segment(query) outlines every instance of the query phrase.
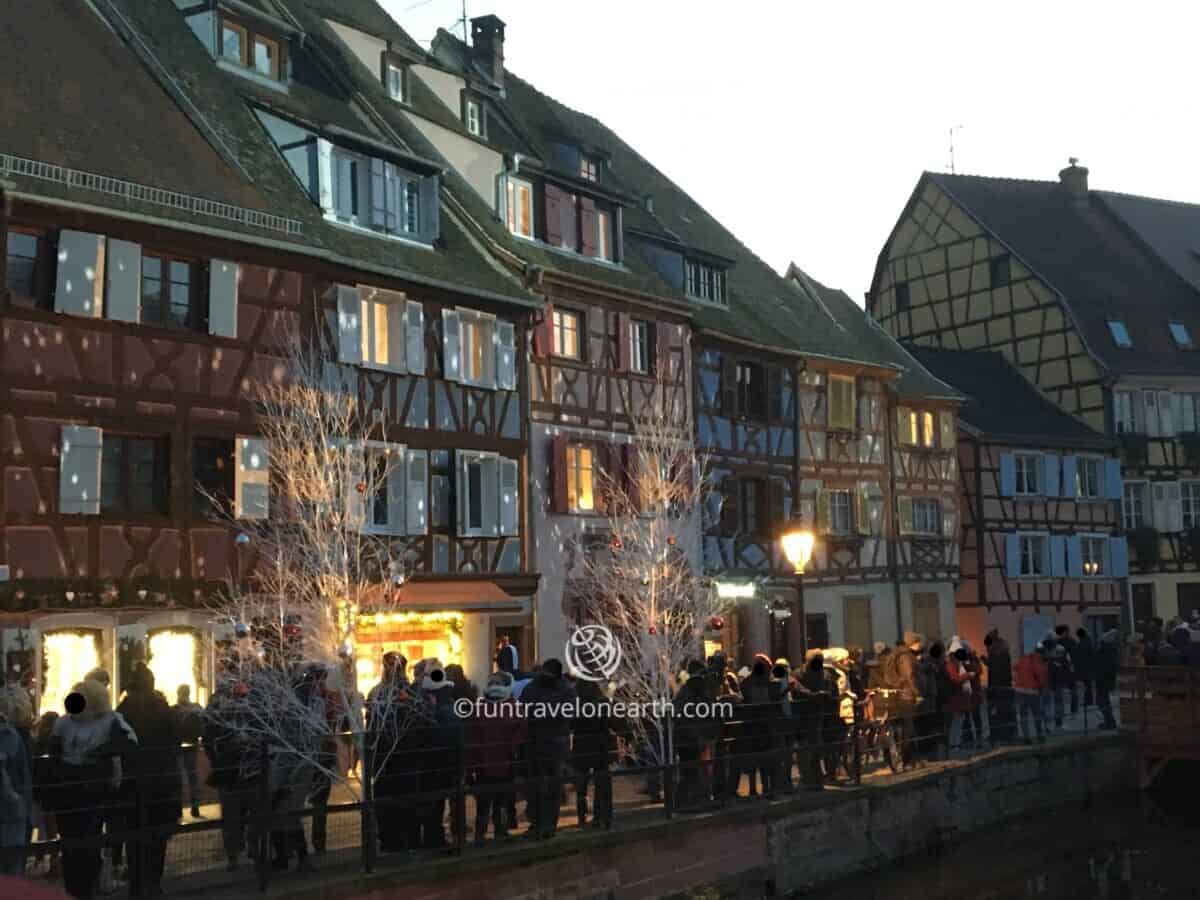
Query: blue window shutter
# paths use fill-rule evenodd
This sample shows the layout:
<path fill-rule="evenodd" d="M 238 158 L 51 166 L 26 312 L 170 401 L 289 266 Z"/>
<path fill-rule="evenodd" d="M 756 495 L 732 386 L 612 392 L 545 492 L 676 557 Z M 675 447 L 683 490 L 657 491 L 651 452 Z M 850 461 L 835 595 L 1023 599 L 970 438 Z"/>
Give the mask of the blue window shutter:
<path fill-rule="evenodd" d="M 1077 457 L 1073 456 L 1064 456 L 1062 459 L 1062 468 L 1061 497 L 1071 499 L 1077 497 Z"/>
<path fill-rule="evenodd" d="M 440 192 L 440 178 L 436 175 L 431 175 L 421 180 L 419 188 L 420 204 L 420 214 L 418 226 L 420 231 L 420 237 L 424 240 L 430 242 L 436 241 L 440 234 L 440 212 L 439 208 Z"/>
<path fill-rule="evenodd" d="M 370 191 L 371 225 L 376 228 L 387 229 L 387 210 L 388 180 L 386 176 L 391 167 L 379 159 L 373 158 L 369 160 L 370 176 Z"/>
<path fill-rule="evenodd" d="M 461 353 L 460 322 L 457 311 L 450 309 L 442 309 L 443 336 L 443 378 L 448 381 L 459 381 L 461 377 L 460 357 Z"/>
<path fill-rule="evenodd" d="M 1050 559 L 1049 571 L 1052 577 L 1065 577 L 1067 573 L 1066 559 L 1067 545 L 1067 537 L 1063 535 L 1051 535 L 1048 543 Z"/>
<path fill-rule="evenodd" d="M 1006 572 L 1007 576 L 1013 578 L 1019 577 L 1020 573 L 1020 558 L 1019 537 L 1015 534 L 1007 534 L 1005 537 L 1005 550 Z"/>
<path fill-rule="evenodd" d="M 1044 488 L 1042 493 L 1049 497 L 1059 496 L 1059 458 L 1057 454 L 1044 454 L 1041 459 L 1044 475 Z"/>
<path fill-rule="evenodd" d="M 1067 538 L 1067 576 L 1073 578 L 1078 578 L 1082 577 L 1082 553 L 1081 538 L 1077 535 L 1072 535 Z"/>
<path fill-rule="evenodd" d="M 334 199 L 337 217 L 344 220 L 350 220 L 355 213 L 354 194 L 355 166 L 353 160 L 344 157 L 334 156 L 336 182 Z"/>
<path fill-rule="evenodd" d="M 1119 536 L 1109 538 L 1110 573 L 1112 577 L 1123 578 L 1129 575 L 1128 559 L 1128 546 L 1125 537 Z"/>
<path fill-rule="evenodd" d="M 1000 492 L 1002 496 L 1009 497 L 1013 496 L 1015 493 L 1016 482 L 1015 459 L 1012 453 L 1003 453 L 1000 457 Z"/>
<path fill-rule="evenodd" d="M 1109 500 L 1122 500 L 1122 488 L 1121 465 L 1120 460 L 1115 458 L 1109 458 L 1104 460 L 1105 498 Z"/>

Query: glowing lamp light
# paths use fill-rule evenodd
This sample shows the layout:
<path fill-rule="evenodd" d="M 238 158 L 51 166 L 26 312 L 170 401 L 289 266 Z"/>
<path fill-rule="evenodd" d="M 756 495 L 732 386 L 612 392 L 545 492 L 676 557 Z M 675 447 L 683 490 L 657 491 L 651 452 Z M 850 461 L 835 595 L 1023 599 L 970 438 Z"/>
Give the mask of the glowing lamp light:
<path fill-rule="evenodd" d="M 756 585 L 752 582 L 740 582 L 718 581 L 715 584 L 717 595 L 720 599 L 726 600 L 747 599 L 754 597 L 756 592 Z"/>
<path fill-rule="evenodd" d="M 784 555 L 796 574 L 802 574 L 811 559 L 815 542 L 815 537 L 812 531 L 805 526 L 802 518 L 796 516 L 786 527 L 780 537 L 780 542 Z"/>

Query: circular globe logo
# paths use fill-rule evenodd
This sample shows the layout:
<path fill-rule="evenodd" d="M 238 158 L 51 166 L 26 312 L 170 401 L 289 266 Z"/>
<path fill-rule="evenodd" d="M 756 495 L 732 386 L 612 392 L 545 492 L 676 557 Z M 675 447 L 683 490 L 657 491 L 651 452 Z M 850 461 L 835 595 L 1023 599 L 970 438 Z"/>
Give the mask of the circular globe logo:
<path fill-rule="evenodd" d="M 576 628 L 569 637 L 565 646 L 564 655 L 568 663 L 574 670 L 578 678 L 589 681 L 598 682 L 609 680 L 616 671 L 621 661 L 621 648 L 619 643 L 607 627 L 600 625 L 584 625 Z"/>

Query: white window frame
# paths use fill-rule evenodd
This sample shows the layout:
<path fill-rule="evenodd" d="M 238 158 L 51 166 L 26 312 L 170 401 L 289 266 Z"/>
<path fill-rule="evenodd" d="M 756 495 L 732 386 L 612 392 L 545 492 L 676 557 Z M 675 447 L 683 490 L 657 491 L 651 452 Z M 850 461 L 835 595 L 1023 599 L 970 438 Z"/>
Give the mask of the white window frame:
<path fill-rule="evenodd" d="M 580 161 L 580 178 L 595 183 L 599 182 L 600 164 L 596 158 L 581 154 Z"/>
<path fill-rule="evenodd" d="M 1193 528 L 1200 528 L 1200 480 L 1192 479 L 1180 480 L 1180 490 L 1183 526 L 1185 530 Z"/>
<path fill-rule="evenodd" d="M 496 387 L 496 317 L 491 314 L 459 307 L 457 310 L 459 317 L 460 351 L 460 380 L 464 383 L 480 387 Z M 474 359 L 477 341 L 480 350 L 483 367 L 482 373 L 473 377 L 470 370 Z"/>
<path fill-rule="evenodd" d="M 385 65 L 385 86 L 391 99 L 397 102 L 408 103 L 408 68 L 388 61 Z"/>
<path fill-rule="evenodd" d="M 535 240 L 535 219 L 533 199 L 533 187 L 531 182 L 511 176 L 504 177 L 503 197 L 505 214 L 505 224 L 511 234 L 524 239 Z M 518 227 L 519 223 L 518 218 L 521 205 L 519 201 L 522 195 L 527 198 L 528 220 L 527 225 L 529 230 L 523 231 Z"/>
<path fill-rule="evenodd" d="M 595 218 L 596 224 L 595 246 L 596 250 L 595 258 L 610 262 L 614 261 L 613 246 L 613 233 L 612 228 L 613 216 L 609 211 L 597 209 Z"/>
<path fill-rule="evenodd" d="M 1106 559 L 1108 552 L 1108 537 L 1100 534 L 1080 534 L 1080 556 L 1082 577 L 1086 579 L 1108 577 Z M 1095 566 L 1090 572 L 1089 565 Z"/>
<path fill-rule="evenodd" d="M 1152 521 L 1150 505 L 1150 488 L 1148 480 L 1124 481 L 1122 489 L 1122 523 L 1124 530 L 1128 532 L 1145 527 Z M 1131 499 L 1133 504 L 1131 508 Z"/>
<path fill-rule="evenodd" d="M 942 534 L 942 510 L 940 501 L 936 498 L 922 497 L 913 497 L 912 502 L 912 513 L 911 532 L 916 535 L 938 536 Z M 919 508 L 926 510 L 922 515 L 926 517 L 933 516 L 928 522 L 922 522 L 918 512 Z M 921 527 L 927 524 L 931 527 Z"/>
<path fill-rule="evenodd" d="M 458 498 L 456 528 L 459 535 L 471 537 L 484 537 L 493 536 L 498 533 L 499 521 L 494 524 L 488 522 L 486 471 L 487 462 L 494 459 L 497 463 L 497 479 L 499 475 L 498 463 L 500 454 L 489 451 L 467 451 L 457 450 L 456 466 L 461 467 L 461 479 L 455 479 L 463 495 Z M 468 517 L 472 499 L 470 492 L 470 466 L 480 465 L 480 487 L 484 494 L 479 498 L 480 524 L 476 526 L 470 525 Z"/>
<path fill-rule="evenodd" d="M 596 454 L 594 445 L 584 442 L 568 442 L 565 449 L 565 463 L 567 470 L 567 498 L 568 508 L 571 513 L 592 513 L 596 511 L 597 482 L 596 475 Z M 585 470 L 589 473 L 591 505 L 584 507 L 578 502 L 582 492 L 580 476 Z M 581 463 L 580 451 L 586 451 L 589 457 L 589 465 L 585 468 Z M 572 492 L 572 482 L 576 486 Z"/>
<path fill-rule="evenodd" d="M 583 333 L 585 318 L 581 312 L 571 309 L 562 309 L 555 307 L 552 312 L 551 331 L 551 349 L 552 355 L 560 358 L 582 360 Z M 564 327 L 567 316 L 575 321 L 575 354 L 565 352 L 565 336 L 568 330 Z"/>
<path fill-rule="evenodd" d="M 846 535 L 854 533 L 853 498 L 853 492 L 849 490 L 829 490 L 828 495 L 829 521 L 828 525 L 830 534 L 839 535 Z M 844 528 L 838 521 L 839 517 L 844 517 Z"/>
<path fill-rule="evenodd" d="M 478 137 L 483 137 L 483 109 L 482 104 L 479 100 L 468 97 L 464 103 L 464 122 L 469 133 Z"/>
<path fill-rule="evenodd" d="M 641 374 L 651 374 L 651 365 L 653 330 L 651 323 L 647 321 L 633 319 L 630 323 L 629 335 L 630 343 L 630 371 Z"/>
<path fill-rule="evenodd" d="M 1014 496 L 1039 496 L 1043 494 L 1045 489 L 1044 483 L 1043 458 L 1040 454 L 1016 453 L 1014 457 L 1014 469 L 1015 473 L 1014 490 Z M 1032 488 L 1029 486 L 1032 479 Z"/>
<path fill-rule="evenodd" d="M 1101 500 L 1104 496 L 1104 463 L 1101 457 L 1079 455 L 1076 461 L 1076 497 L 1080 500 Z M 1094 480 L 1088 477 L 1089 470 L 1095 474 Z M 1091 491 L 1087 490 L 1088 487 L 1094 487 Z"/>
<path fill-rule="evenodd" d="M 1177 434 L 1184 434 L 1195 433 L 1198 429 L 1197 402 L 1200 398 L 1200 394 L 1184 392 L 1172 394 L 1173 398 L 1178 398 L 1177 405 L 1179 412 L 1177 419 L 1174 423 Z"/>
<path fill-rule="evenodd" d="M 723 306 L 727 305 L 725 290 L 725 271 L 692 259 L 684 259 L 684 292 L 689 298 Z"/>
<path fill-rule="evenodd" d="M 370 202 L 370 162 L 366 156 L 335 146 L 331 152 L 331 188 L 332 208 L 329 214 L 337 221 L 360 227 L 368 227 Z M 341 180 L 338 176 L 339 161 L 344 159 L 354 164 L 355 198 L 357 209 L 352 208 L 348 219 L 338 214 L 341 186 Z"/>
<path fill-rule="evenodd" d="M 1019 577 L 1031 579 L 1045 579 L 1051 577 L 1050 570 L 1050 538 L 1047 532 L 1018 532 L 1018 569 Z M 1041 552 L 1035 556 L 1033 548 L 1040 545 L 1034 542 L 1040 542 Z M 1037 559 L 1038 568 L 1036 572 L 1033 563 Z"/>
<path fill-rule="evenodd" d="M 1127 390 L 1120 390 L 1113 393 L 1114 430 L 1118 434 L 1127 434 L 1139 433 L 1134 401 L 1136 392 Z"/>
<path fill-rule="evenodd" d="M 1132 349 L 1134 345 L 1131 337 L 1123 320 L 1117 319 L 1108 319 L 1107 324 L 1110 335 L 1116 346 L 1120 349 Z"/>
<path fill-rule="evenodd" d="M 359 296 L 359 328 L 361 363 L 363 367 L 396 372 L 406 372 L 406 336 L 405 317 L 407 306 L 406 295 L 393 291 L 368 288 L 360 285 L 358 290 Z M 377 333 L 378 320 L 377 309 L 386 309 L 384 325 L 387 332 L 387 361 L 381 361 L 375 356 L 378 348 Z M 393 328 L 392 315 L 400 317 L 399 328 Z M 392 347 L 393 340 L 400 335 L 399 347 Z"/>
<path fill-rule="evenodd" d="M 368 493 L 362 497 L 362 522 L 359 529 L 360 533 L 378 535 L 398 535 L 406 533 L 405 506 L 401 501 L 398 509 L 400 522 L 392 522 L 392 514 L 396 509 L 392 502 L 392 478 L 401 479 L 401 497 L 407 486 L 404 482 L 406 475 L 405 463 L 407 447 L 402 444 L 379 441 L 363 441 L 361 445 L 364 481 L 370 488 L 370 457 L 381 456 L 392 459 L 387 467 L 383 489 L 387 497 L 388 521 L 383 526 L 373 522 L 374 497 Z"/>

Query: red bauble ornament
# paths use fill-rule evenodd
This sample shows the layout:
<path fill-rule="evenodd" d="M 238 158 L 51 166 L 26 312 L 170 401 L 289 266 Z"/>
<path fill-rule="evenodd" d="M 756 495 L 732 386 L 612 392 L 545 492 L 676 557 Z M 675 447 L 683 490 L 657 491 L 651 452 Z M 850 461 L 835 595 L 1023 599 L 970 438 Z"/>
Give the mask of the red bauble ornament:
<path fill-rule="evenodd" d="M 614 538 L 610 544 L 610 548 L 615 551 L 619 551 L 622 547 L 622 543 L 619 538 Z"/>
<path fill-rule="evenodd" d="M 655 635 L 657 632 L 656 626 L 650 625 L 647 632 L 651 635 Z"/>
<path fill-rule="evenodd" d="M 365 494 L 368 485 L 364 482 L 358 482 L 356 485 L 357 492 L 361 494 Z"/>
<path fill-rule="evenodd" d="M 676 537 L 672 535 L 668 537 L 667 542 L 669 546 L 675 546 L 677 541 Z"/>
<path fill-rule="evenodd" d="M 723 629 L 726 623 L 721 615 L 715 615 L 709 618 L 709 625 L 710 629 L 719 631 Z"/>

